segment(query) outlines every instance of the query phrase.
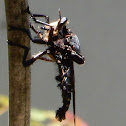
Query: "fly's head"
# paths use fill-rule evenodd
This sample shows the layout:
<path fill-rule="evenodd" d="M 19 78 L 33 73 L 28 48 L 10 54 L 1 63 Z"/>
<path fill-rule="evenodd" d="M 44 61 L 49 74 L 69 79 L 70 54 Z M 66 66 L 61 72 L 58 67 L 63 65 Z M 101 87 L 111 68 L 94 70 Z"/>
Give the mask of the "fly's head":
<path fill-rule="evenodd" d="M 49 25 L 45 25 L 45 28 L 49 30 L 45 31 L 46 36 L 48 39 L 51 30 L 53 29 L 52 35 L 53 37 L 57 36 L 58 40 L 60 38 L 64 38 L 65 36 L 66 33 L 67 35 L 67 31 L 68 29 L 66 27 L 67 22 L 68 24 L 68 19 L 65 17 L 61 17 L 61 13 L 59 9 L 59 19 L 56 21 L 49 23 Z"/>

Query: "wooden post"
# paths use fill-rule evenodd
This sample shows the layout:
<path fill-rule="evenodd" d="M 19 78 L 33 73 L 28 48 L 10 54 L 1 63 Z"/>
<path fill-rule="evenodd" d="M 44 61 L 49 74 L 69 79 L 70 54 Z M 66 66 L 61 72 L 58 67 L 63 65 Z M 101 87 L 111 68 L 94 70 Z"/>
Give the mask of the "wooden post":
<path fill-rule="evenodd" d="M 30 68 L 28 67 L 24 68 L 22 64 L 22 60 L 24 53 L 24 49 L 21 48 L 16 46 L 8 46 L 9 67 L 9 126 L 30 126 L 30 80 Z M 27 7 L 28 3 L 27 4 L 27 0 L 5 0 L 6 19 L 7 21 L 7 32 L 8 40 L 14 42 L 14 43 L 18 43 L 25 46 L 29 47 L 29 40 L 25 33 L 24 33 L 20 31 L 9 31 L 9 24 L 10 26 L 23 27 L 28 28 L 29 23 L 28 22 L 28 18 L 27 13 L 24 13 L 24 11 Z"/>

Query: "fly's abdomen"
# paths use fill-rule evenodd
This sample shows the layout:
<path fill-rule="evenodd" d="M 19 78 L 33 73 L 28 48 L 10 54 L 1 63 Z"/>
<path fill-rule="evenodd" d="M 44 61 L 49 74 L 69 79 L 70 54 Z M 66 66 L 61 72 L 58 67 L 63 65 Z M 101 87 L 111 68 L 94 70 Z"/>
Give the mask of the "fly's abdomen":
<path fill-rule="evenodd" d="M 69 75 L 70 70 L 68 69 L 66 70 L 65 71 L 64 75 L 60 76 L 62 75 L 57 76 L 56 79 L 61 82 L 58 86 L 62 91 L 63 106 L 56 111 L 56 118 L 60 121 L 64 120 L 65 119 L 65 115 L 67 111 L 69 108 L 71 97 L 72 87 L 70 81 L 70 75 L 69 77 L 70 73 Z"/>

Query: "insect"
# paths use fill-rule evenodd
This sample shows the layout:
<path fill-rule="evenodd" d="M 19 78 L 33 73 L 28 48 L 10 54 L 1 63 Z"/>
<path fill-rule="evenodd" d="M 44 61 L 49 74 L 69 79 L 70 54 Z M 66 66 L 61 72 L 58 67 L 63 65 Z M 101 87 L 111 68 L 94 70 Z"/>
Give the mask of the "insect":
<path fill-rule="evenodd" d="M 39 31 L 33 26 L 35 25 L 30 24 L 30 28 L 34 31 L 37 36 L 38 37 L 33 37 L 29 29 L 14 26 L 10 26 L 10 30 L 19 30 L 26 33 L 29 37 L 33 43 L 39 44 L 43 44 L 47 45 L 47 49 L 34 55 L 29 59 L 27 59 L 28 51 L 29 53 L 29 48 L 25 46 L 14 43 L 10 41 L 8 41 L 9 45 L 15 45 L 24 48 L 23 64 L 24 68 L 32 64 L 38 59 L 51 62 L 55 62 L 58 66 L 59 73 L 60 74 L 55 77 L 58 82 L 59 82 L 58 86 L 62 92 L 62 94 L 63 106 L 59 108 L 56 112 L 56 119 L 60 121 L 64 120 L 65 119 L 65 115 L 69 107 L 71 99 L 71 94 L 73 97 L 73 105 L 74 121 L 74 125 L 76 125 L 75 118 L 75 84 L 74 69 L 73 62 L 75 62 L 78 64 L 84 64 L 85 60 L 84 55 L 83 57 L 80 53 L 80 45 L 79 40 L 76 34 L 75 34 L 66 26 L 68 21 L 69 20 L 65 17 L 61 17 L 61 13 L 59 9 L 59 18 L 57 21 L 50 23 L 49 18 L 48 16 L 41 14 L 32 14 L 29 9 L 29 6 L 26 10 L 35 23 L 40 24 L 41 24 L 41 27 L 39 27 Z M 45 18 L 45 22 L 42 21 L 37 19 L 36 17 L 43 17 Z M 49 55 L 46 58 L 45 55 Z"/>

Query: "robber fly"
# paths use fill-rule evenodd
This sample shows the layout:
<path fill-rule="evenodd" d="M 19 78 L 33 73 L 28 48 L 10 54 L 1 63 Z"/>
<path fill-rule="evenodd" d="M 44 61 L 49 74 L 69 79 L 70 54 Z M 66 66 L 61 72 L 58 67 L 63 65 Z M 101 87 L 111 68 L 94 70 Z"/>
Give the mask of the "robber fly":
<path fill-rule="evenodd" d="M 41 26 L 39 31 L 35 29 L 34 25 L 30 24 L 30 28 L 36 33 L 37 37 L 33 37 L 29 29 L 19 27 L 11 26 L 10 25 L 10 30 L 19 30 L 26 33 L 29 37 L 33 43 L 39 44 L 43 44 L 47 45 L 48 48 L 44 51 L 32 56 L 30 59 L 27 59 L 28 51 L 29 53 L 29 48 L 25 46 L 17 44 L 12 43 L 14 42 L 8 41 L 9 45 L 16 45 L 20 47 L 25 49 L 24 55 L 23 58 L 23 66 L 26 67 L 32 64 L 38 59 L 47 61 L 52 62 L 56 62 L 56 63 L 58 66 L 59 71 L 59 75 L 56 76 L 56 80 L 59 81 L 58 87 L 60 88 L 62 92 L 63 106 L 56 111 L 56 119 L 60 121 L 64 120 L 65 119 L 65 115 L 67 111 L 69 108 L 71 98 L 71 94 L 73 94 L 73 105 L 74 121 L 74 125 L 76 125 L 75 122 L 75 87 L 74 82 L 75 84 L 74 75 L 74 69 L 73 62 L 75 62 L 78 64 L 84 64 L 85 61 L 84 56 L 83 57 L 80 53 L 80 45 L 79 40 L 76 34 L 73 33 L 70 29 L 66 27 L 68 20 L 66 17 L 61 17 L 61 13 L 59 8 L 59 18 L 57 21 L 50 23 L 49 18 L 48 16 L 41 14 L 32 14 L 29 9 L 29 7 L 28 6 L 27 11 L 28 13 L 35 23 L 41 24 L 43 26 Z M 41 21 L 36 19 L 36 17 L 43 17 L 45 18 L 45 22 Z M 47 54 L 48 56 L 48 58 L 44 56 Z"/>

